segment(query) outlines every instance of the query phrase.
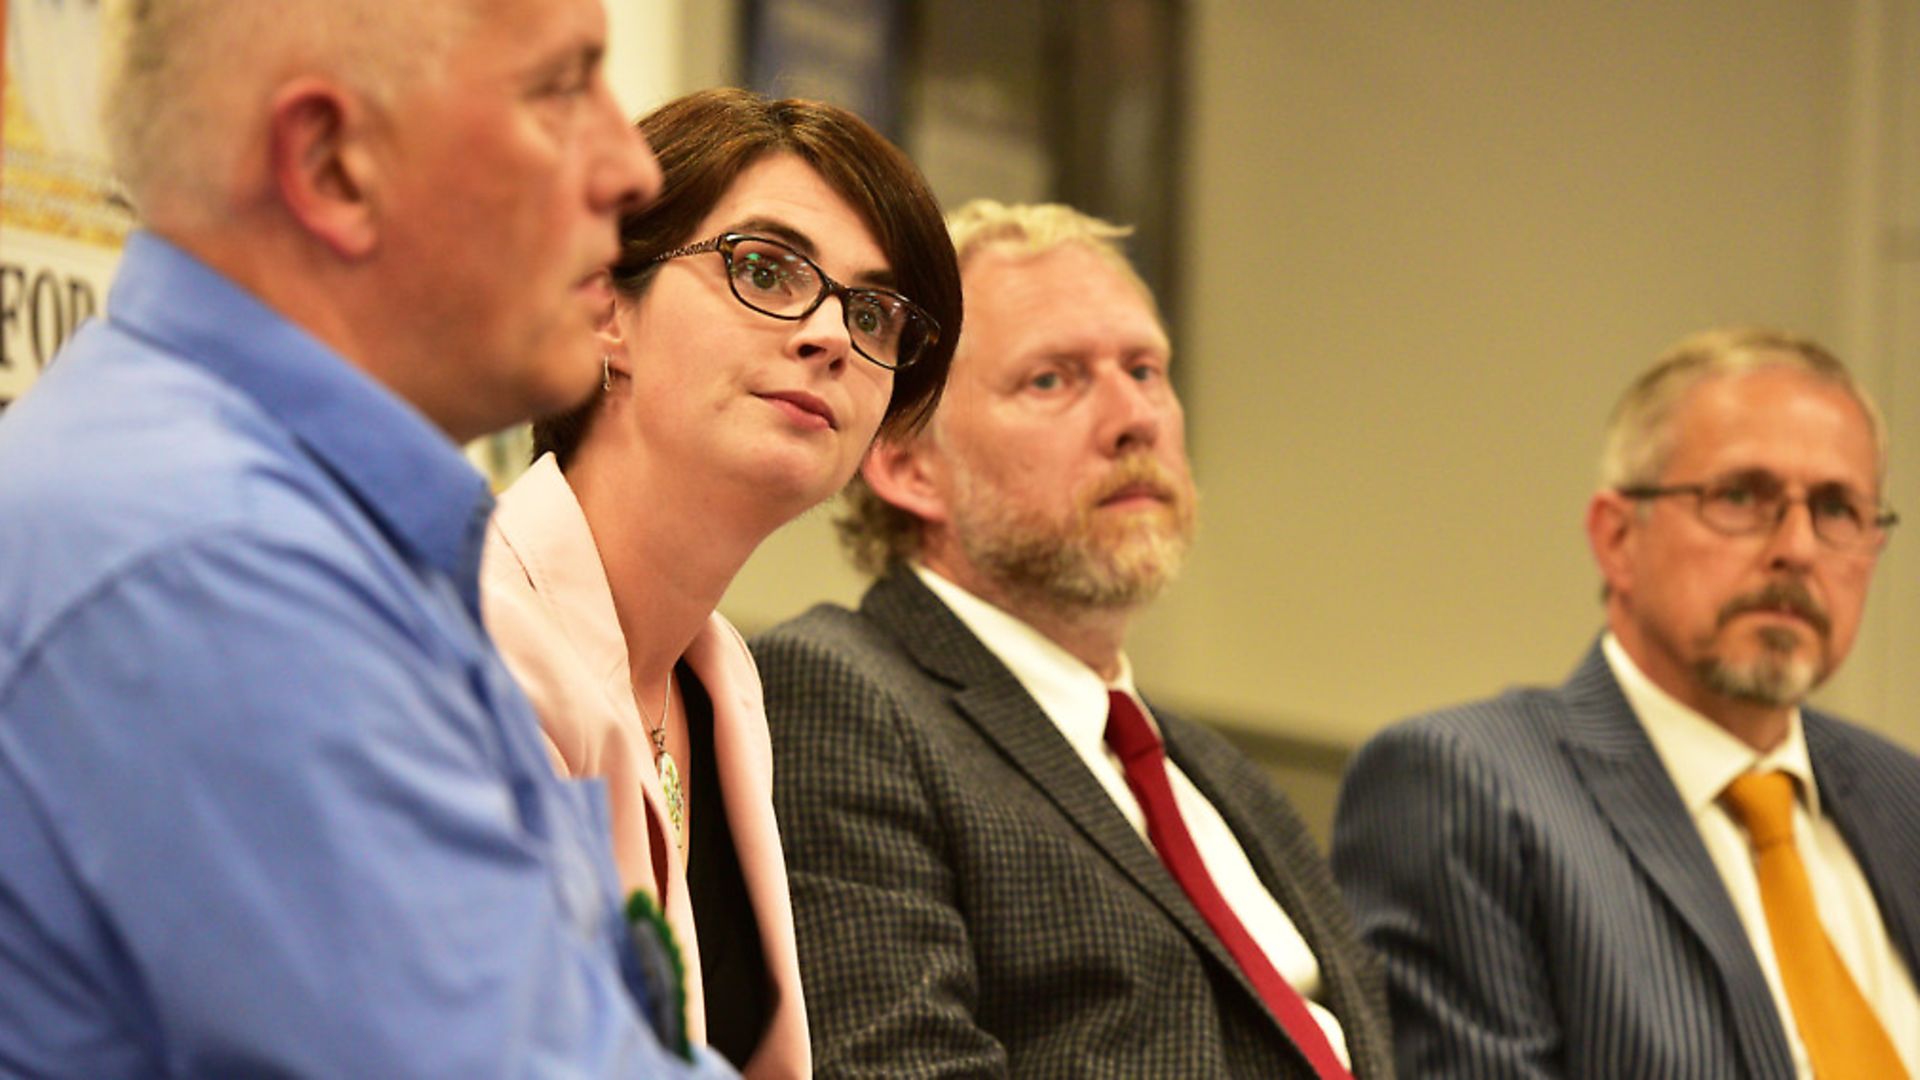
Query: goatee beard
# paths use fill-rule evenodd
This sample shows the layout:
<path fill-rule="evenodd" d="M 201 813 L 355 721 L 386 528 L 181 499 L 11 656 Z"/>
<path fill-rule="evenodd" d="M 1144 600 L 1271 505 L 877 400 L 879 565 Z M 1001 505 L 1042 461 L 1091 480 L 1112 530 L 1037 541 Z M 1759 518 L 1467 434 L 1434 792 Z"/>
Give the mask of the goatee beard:
<path fill-rule="evenodd" d="M 1772 627 L 1759 631 L 1763 648 L 1761 655 L 1746 663 L 1736 665 L 1714 655 L 1696 663 L 1696 674 L 1708 689 L 1726 698 L 1770 707 L 1787 708 L 1799 705 L 1821 680 L 1820 667 L 1813 660 L 1796 654 L 1800 636 L 1787 629 Z"/>
<path fill-rule="evenodd" d="M 1722 632 L 1739 615 L 1754 611 L 1774 611 L 1792 614 L 1805 622 L 1813 634 L 1819 659 L 1811 659 L 1800 655 L 1803 633 L 1783 626 L 1767 626 L 1758 631 L 1761 654 L 1739 665 L 1711 653 L 1695 665 L 1696 674 L 1706 688 L 1729 699 L 1772 707 L 1795 707 L 1824 679 L 1831 620 L 1801 579 L 1789 577 L 1773 580 L 1759 590 L 1733 598 L 1717 613 L 1716 632 Z"/>

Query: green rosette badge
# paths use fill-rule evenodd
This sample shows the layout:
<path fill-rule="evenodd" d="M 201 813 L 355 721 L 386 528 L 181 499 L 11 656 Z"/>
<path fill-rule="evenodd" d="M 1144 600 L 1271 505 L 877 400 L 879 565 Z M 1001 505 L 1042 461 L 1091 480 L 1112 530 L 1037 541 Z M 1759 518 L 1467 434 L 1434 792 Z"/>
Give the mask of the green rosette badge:
<path fill-rule="evenodd" d="M 660 906 L 645 891 L 637 890 L 630 895 L 626 907 L 626 914 L 642 977 L 649 992 L 649 1021 L 664 1045 L 686 1061 L 693 1061 L 693 1056 L 688 1037 L 685 963 L 679 943 Z"/>

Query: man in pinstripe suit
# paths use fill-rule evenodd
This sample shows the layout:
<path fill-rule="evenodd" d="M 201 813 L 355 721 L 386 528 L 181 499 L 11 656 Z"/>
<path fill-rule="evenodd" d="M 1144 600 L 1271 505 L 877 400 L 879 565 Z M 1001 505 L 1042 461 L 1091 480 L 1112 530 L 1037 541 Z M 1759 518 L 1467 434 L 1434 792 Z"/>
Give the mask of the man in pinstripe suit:
<path fill-rule="evenodd" d="M 1795 975 L 1813 948 L 1775 949 L 1776 937 L 1813 923 L 1802 943 L 1826 939 L 1867 1034 L 1846 1039 L 1881 1051 L 1873 1077 L 1920 1067 L 1920 1002 L 1913 982 L 1920 948 L 1920 759 L 1874 734 L 1801 704 L 1851 648 L 1877 558 L 1895 518 L 1880 501 L 1885 455 L 1879 415 L 1842 365 L 1816 344 L 1773 331 L 1719 330 L 1684 340 L 1630 388 L 1613 417 L 1586 529 L 1604 581 L 1606 631 L 1563 687 L 1523 690 L 1414 719 L 1377 736 L 1350 764 L 1337 818 L 1333 863 L 1368 940 L 1386 958 L 1399 1064 L 1406 1076 L 1806 1077 L 1835 1041 Z M 1737 786 L 1780 772 L 1781 814 L 1811 890 L 1808 918 L 1783 922 L 1781 892 L 1758 872 Z"/>
<path fill-rule="evenodd" d="M 1129 622 L 1175 571 L 1191 536 L 1194 505 L 1180 406 L 1166 377 L 1170 349 L 1154 303 L 1115 243 L 1125 232 L 1060 206 L 1010 207 L 980 202 L 953 217 L 968 314 L 944 398 L 926 433 L 874 447 L 842 533 L 878 578 L 857 611 L 824 605 L 756 640 L 776 756 L 775 797 L 788 853 L 799 947 L 819 1071 L 826 1076 L 1343 1077 L 1385 1077 L 1392 1072 L 1378 962 L 1361 952 L 1329 872 L 1290 805 L 1258 770 L 1215 735 L 1156 708 L 1149 714 L 1167 750 L 1136 797 L 1141 763 L 1130 749 L 1126 765 L 1102 741 L 1109 715 L 1140 716 L 1123 642 Z M 1212 880 L 1245 934 L 1215 933 L 1220 905 L 1190 898 L 1156 854 L 1145 806 L 1163 823 L 1169 791 Z"/>

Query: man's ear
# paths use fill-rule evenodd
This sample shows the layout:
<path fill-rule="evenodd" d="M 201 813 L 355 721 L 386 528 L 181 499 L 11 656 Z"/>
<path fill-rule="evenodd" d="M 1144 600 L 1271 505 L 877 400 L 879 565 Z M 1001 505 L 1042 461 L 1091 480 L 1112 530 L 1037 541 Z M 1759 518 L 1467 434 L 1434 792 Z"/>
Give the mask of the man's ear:
<path fill-rule="evenodd" d="M 1591 550 L 1609 592 L 1617 594 L 1630 590 L 1633 578 L 1634 552 L 1640 533 L 1635 527 L 1638 523 L 1639 506 L 1636 502 L 1611 490 L 1601 490 L 1593 496 L 1588 506 L 1585 523 Z"/>
<path fill-rule="evenodd" d="M 369 118 L 362 102 L 326 80 L 308 77 L 292 81 L 275 92 L 268 120 L 273 184 L 288 211 L 307 231 L 345 259 L 362 259 L 377 247 L 378 233 L 372 190 L 376 165 L 368 140 Z"/>
<path fill-rule="evenodd" d="M 861 474 L 873 491 L 885 501 L 929 523 L 948 521 L 948 506 L 935 476 L 939 466 L 938 451 L 927 432 L 900 440 L 879 438 L 869 448 L 861 465 Z"/>

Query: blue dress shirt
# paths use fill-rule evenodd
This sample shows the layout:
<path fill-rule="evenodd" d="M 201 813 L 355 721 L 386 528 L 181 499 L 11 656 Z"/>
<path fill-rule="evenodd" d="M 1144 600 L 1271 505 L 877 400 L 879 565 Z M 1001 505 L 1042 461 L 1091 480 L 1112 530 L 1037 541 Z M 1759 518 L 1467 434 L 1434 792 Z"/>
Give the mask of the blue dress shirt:
<path fill-rule="evenodd" d="M 529 708 L 480 625 L 476 576 L 490 500 L 483 480 L 425 417 L 211 269 L 155 235 L 130 240 L 104 319 L 85 327 L 34 388 L 0 418 L 0 1075 L 218 1075 L 379 1076 L 663 1075 L 677 1071 L 639 1015 L 639 979 L 618 902 L 600 789 L 555 778 Z"/>

